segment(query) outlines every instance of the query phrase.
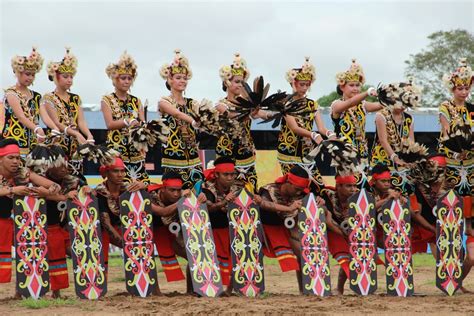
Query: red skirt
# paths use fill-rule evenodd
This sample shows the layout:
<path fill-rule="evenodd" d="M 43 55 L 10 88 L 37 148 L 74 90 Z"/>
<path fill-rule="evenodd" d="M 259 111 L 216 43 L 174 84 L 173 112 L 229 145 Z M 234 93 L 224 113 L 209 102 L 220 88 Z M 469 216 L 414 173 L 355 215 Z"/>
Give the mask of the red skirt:
<path fill-rule="evenodd" d="M 186 279 L 178 262 L 175 252 L 172 245 L 175 236 L 169 231 L 167 226 L 160 226 L 158 227 L 154 227 L 154 240 L 158 253 L 160 261 L 164 271 L 164 273 L 168 282 L 178 281 Z"/>
<path fill-rule="evenodd" d="M 411 240 L 412 238 L 412 254 L 417 253 L 426 253 L 427 251 L 427 247 L 429 243 L 436 243 L 436 234 L 426 229 L 415 223 L 413 223 L 413 230 Z"/>
<path fill-rule="evenodd" d="M 299 264 L 295 255 L 292 249 L 289 241 L 290 237 L 290 233 L 287 228 L 281 225 L 269 225 L 263 224 L 263 227 L 267 243 L 267 247 L 264 247 L 264 254 L 268 257 L 273 258 L 277 258 L 280 265 L 281 270 L 284 272 L 295 270 L 293 271 L 299 271 Z"/>
<path fill-rule="evenodd" d="M 230 270 L 232 266 L 230 255 L 230 243 L 229 228 L 227 227 L 225 228 L 216 228 L 212 229 L 214 240 L 216 247 L 216 251 L 218 259 L 222 281 L 223 285 L 230 285 Z"/>
<path fill-rule="evenodd" d="M 11 281 L 12 269 L 12 256 L 13 234 L 13 220 L 10 218 L 6 219 L 0 218 L 0 283 L 8 283 Z"/>
<path fill-rule="evenodd" d="M 48 226 L 48 237 L 47 241 L 48 245 L 48 253 L 49 273 L 51 288 L 52 291 L 63 289 L 69 287 L 68 273 L 66 259 L 66 248 L 69 246 L 70 242 L 69 234 L 65 230 L 61 228 L 59 224 L 58 224 Z"/>

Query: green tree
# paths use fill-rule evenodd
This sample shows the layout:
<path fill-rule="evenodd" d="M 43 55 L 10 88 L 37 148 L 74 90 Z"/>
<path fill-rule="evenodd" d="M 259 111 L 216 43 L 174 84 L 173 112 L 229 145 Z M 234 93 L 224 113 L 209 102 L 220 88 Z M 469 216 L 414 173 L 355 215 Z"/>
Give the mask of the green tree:
<path fill-rule="evenodd" d="M 458 65 L 459 59 L 465 57 L 469 65 L 474 66 L 474 35 L 466 30 L 457 29 L 450 31 L 438 31 L 428 36 L 429 43 L 427 48 L 416 54 L 410 55 L 409 59 L 405 61 L 406 65 L 405 72 L 407 76 L 413 76 L 417 85 L 421 86 L 423 92 L 422 99 L 422 106 L 427 106 L 436 107 L 443 101 L 450 97 L 450 93 L 443 84 L 442 77 L 444 74 L 451 73 Z"/>

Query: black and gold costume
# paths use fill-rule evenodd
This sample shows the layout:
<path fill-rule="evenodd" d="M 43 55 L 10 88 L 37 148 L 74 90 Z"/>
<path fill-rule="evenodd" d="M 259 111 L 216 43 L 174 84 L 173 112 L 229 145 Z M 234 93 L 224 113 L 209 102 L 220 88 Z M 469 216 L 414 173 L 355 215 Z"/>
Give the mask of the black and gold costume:
<path fill-rule="evenodd" d="M 117 150 L 120 154 L 123 161 L 126 167 L 127 174 L 125 180 L 126 182 L 130 182 L 133 180 L 141 181 L 145 183 L 149 183 L 149 177 L 145 167 L 145 154 L 137 150 L 128 140 L 128 130 L 126 127 L 121 129 L 107 131 L 107 138 L 106 142 L 108 147 Z M 133 95 L 127 94 L 127 101 L 120 100 L 115 93 L 103 96 L 102 100 L 111 110 L 113 120 L 121 120 L 125 119 L 130 120 L 134 119 L 139 120 L 139 111 L 142 105 L 139 99 Z"/>
<path fill-rule="evenodd" d="M 39 106 L 41 98 L 40 94 L 30 89 L 31 97 L 23 94 L 14 86 L 5 90 L 4 104 L 5 118 L 5 123 L 2 134 L 3 138 L 12 138 L 16 140 L 20 148 L 20 154 L 25 157 L 37 143 L 37 137 L 33 130 L 31 130 L 23 126 L 23 125 L 16 116 L 8 102 L 7 97 L 12 96 L 18 99 L 22 110 L 26 118 L 33 122 L 35 125 L 39 125 Z"/>
<path fill-rule="evenodd" d="M 309 168 L 311 172 L 310 176 L 312 179 L 310 188 L 313 193 L 318 194 L 323 187 L 324 186 L 322 177 L 315 163 L 308 165 L 303 165 L 302 160 L 311 150 L 313 146 L 312 139 L 301 137 L 292 131 L 287 124 L 285 119 L 282 119 L 281 128 L 278 140 L 277 154 L 277 158 L 280 164 L 283 175 L 285 175 L 295 165 L 301 165 L 307 169 Z M 295 117 L 296 121 L 300 127 L 305 129 L 311 132 L 313 127 L 315 116 L 318 109 L 318 104 L 314 100 L 306 99 L 306 109 L 309 113 L 304 117 Z"/>
<path fill-rule="evenodd" d="M 446 172 L 446 181 L 449 189 L 453 188 L 458 195 L 465 197 L 474 195 L 474 150 L 466 151 L 465 156 L 462 160 L 455 157 L 456 153 L 445 147 L 440 142 L 438 151 L 446 156 L 446 161 L 447 165 Z M 440 115 L 446 118 L 449 123 L 450 128 L 456 125 L 460 126 L 461 125 L 467 124 L 474 128 L 474 122 L 472 119 L 473 112 L 468 111 L 473 108 L 472 104 L 467 103 L 463 106 L 457 106 L 451 101 L 445 101 L 439 106 Z"/>
<path fill-rule="evenodd" d="M 198 153 L 198 148 L 196 140 L 196 133 L 193 127 L 188 123 L 177 119 L 166 113 L 162 113 L 162 116 L 165 120 L 164 124 L 171 130 L 167 142 L 162 147 L 162 165 L 164 168 L 163 174 L 172 171 L 179 173 L 183 182 L 183 189 L 191 189 L 199 181 L 203 179 L 203 174 L 201 162 Z M 186 103 L 184 105 L 178 104 L 172 97 L 162 97 L 181 112 L 187 114 L 190 112 L 193 100 L 189 98 L 185 98 Z"/>
<path fill-rule="evenodd" d="M 82 103 L 80 98 L 77 94 L 68 93 L 69 97 L 67 101 L 60 98 L 55 92 L 51 92 L 44 95 L 41 101 L 41 106 L 46 105 L 51 106 L 56 110 L 56 114 L 59 121 L 63 126 L 78 126 L 78 116 L 79 108 Z M 69 135 L 64 135 L 57 143 L 64 151 L 68 160 L 69 167 L 72 172 L 72 175 L 76 175 L 83 174 L 83 161 L 77 150 L 79 144 L 76 138 Z"/>
<path fill-rule="evenodd" d="M 223 135 L 218 139 L 216 150 L 217 157 L 232 157 L 235 161 L 235 167 L 238 174 L 237 179 L 243 181 L 249 189 L 255 193 L 257 188 L 257 184 L 258 180 L 255 166 L 256 156 L 255 146 L 250 132 L 251 128 L 251 118 L 249 117 L 239 124 L 235 124 L 232 128 L 239 128 L 238 133 L 230 132 Z M 221 99 L 220 103 L 226 105 L 229 111 L 233 111 L 237 105 L 226 99 Z M 232 139 L 230 135 L 239 135 L 239 138 Z"/>
<path fill-rule="evenodd" d="M 374 143 L 372 149 L 370 163 L 371 168 L 377 164 L 384 164 L 391 170 L 391 182 L 393 186 L 404 194 L 408 195 L 414 192 L 414 185 L 408 180 L 407 175 L 408 171 L 407 169 L 401 170 L 396 170 L 392 160 L 388 156 L 380 141 L 376 130 Z M 391 111 L 387 108 L 386 108 L 377 113 L 377 115 L 382 115 L 385 121 L 388 141 L 390 145 L 395 152 L 399 150 L 402 140 L 409 138 L 411 126 L 412 126 L 413 120 L 411 115 L 404 112 L 403 111 L 401 124 L 397 124 L 393 119 Z"/>

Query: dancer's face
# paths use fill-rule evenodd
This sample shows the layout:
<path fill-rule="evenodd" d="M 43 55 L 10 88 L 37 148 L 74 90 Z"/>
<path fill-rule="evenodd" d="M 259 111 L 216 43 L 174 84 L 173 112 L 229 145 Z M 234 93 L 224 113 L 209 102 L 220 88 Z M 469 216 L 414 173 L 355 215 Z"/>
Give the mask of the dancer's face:
<path fill-rule="evenodd" d="M 163 200 L 171 204 L 175 203 L 180 199 L 182 194 L 182 190 L 181 187 L 170 186 L 166 186 L 162 188 L 161 188 L 160 192 L 161 191 L 163 195 Z"/>
<path fill-rule="evenodd" d="M 123 168 L 115 168 L 108 170 L 106 175 L 107 177 L 107 181 L 108 181 L 112 184 L 120 186 L 123 184 L 126 173 L 125 169 Z"/>
<path fill-rule="evenodd" d="M 11 174 L 16 173 L 21 163 L 21 159 L 19 154 L 8 154 L 10 155 L 2 156 L 0 158 L 0 164 L 3 166 L 4 170 Z"/>
<path fill-rule="evenodd" d="M 299 95 L 302 96 L 306 95 L 311 85 L 311 81 L 307 80 L 295 80 L 294 85 L 294 92 Z"/>
<path fill-rule="evenodd" d="M 233 76 L 230 80 L 230 84 L 227 88 L 230 93 L 236 96 L 240 95 L 242 90 L 243 84 L 243 77 L 239 75 L 235 75 L 237 76 Z"/>
<path fill-rule="evenodd" d="M 355 193 L 356 193 L 358 189 L 356 184 L 337 184 L 336 186 L 336 190 L 340 199 L 345 200 L 346 200 Z"/>
<path fill-rule="evenodd" d="M 453 89 L 453 94 L 454 98 L 458 100 L 464 101 L 468 98 L 472 86 L 462 85 L 464 86 L 458 86 Z"/>
<path fill-rule="evenodd" d="M 114 84 L 117 90 L 118 90 L 125 93 L 128 92 L 133 82 L 133 78 L 131 75 L 125 74 L 120 74 L 122 75 L 118 75 L 116 79 Z"/>
<path fill-rule="evenodd" d="M 168 83 L 171 88 L 172 89 L 181 92 L 185 91 L 188 82 L 187 75 L 188 74 L 174 74 L 169 80 L 168 78 Z"/>
<path fill-rule="evenodd" d="M 351 81 L 347 82 L 345 84 L 340 86 L 340 88 L 343 93 L 343 95 L 346 99 L 351 98 L 356 95 L 360 93 L 361 87 L 361 83 L 358 81 Z"/>
<path fill-rule="evenodd" d="M 387 193 L 389 190 L 391 186 L 391 184 L 390 179 L 382 179 L 378 180 L 375 180 L 374 182 L 374 186 L 376 189 L 378 191 L 382 193 Z"/>
<path fill-rule="evenodd" d="M 69 90 L 71 87 L 73 83 L 73 75 L 70 73 L 60 73 L 56 75 L 57 81 L 57 87 L 63 90 Z"/>
<path fill-rule="evenodd" d="M 21 85 L 26 86 L 26 87 L 31 85 L 33 82 L 35 78 L 35 72 L 27 70 L 19 73 L 17 73 L 18 83 Z"/>
<path fill-rule="evenodd" d="M 234 183 L 236 177 L 236 173 L 234 172 L 217 172 L 215 173 L 216 177 L 216 182 L 219 186 L 224 188 L 227 189 L 231 187 Z"/>
<path fill-rule="evenodd" d="M 48 175 L 52 177 L 52 178 L 56 180 L 60 180 L 67 176 L 68 174 L 68 169 L 66 164 L 64 164 L 58 167 L 53 167 L 48 170 Z"/>

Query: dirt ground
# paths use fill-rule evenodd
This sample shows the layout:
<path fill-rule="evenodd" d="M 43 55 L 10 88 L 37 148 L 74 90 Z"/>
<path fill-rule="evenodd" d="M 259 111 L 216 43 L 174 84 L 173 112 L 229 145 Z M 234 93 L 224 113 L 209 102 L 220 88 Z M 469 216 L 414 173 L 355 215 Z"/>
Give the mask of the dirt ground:
<path fill-rule="evenodd" d="M 316 314 L 320 315 L 377 313 L 378 314 L 410 314 L 418 313 L 441 314 L 474 314 L 473 294 L 458 294 L 449 298 L 435 287 L 434 259 L 428 254 L 414 256 L 415 271 L 414 276 L 416 297 L 406 298 L 386 297 L 384 271 L 382 266 L 378 266 L 378 289 L 376 294 L 365 297 L 355 296 L 346 283 L 345 295 L 322 298 L 299 295 L 294 272 L 282 273 L 276 262 L 267 260 L 265 266 L 266 292 L 261 297 L 252 299 L 236 296 L 209 299 L 185 295 L 185 282 L 166 283 L 163 272 L 159 272 L 159 282 L 163 296 L 142 299 L 128 295 L 125 290 L 123 271 L 120 264 L 120 259 L 116 259 L 110 268 L 108 290 L 107 296 L 98 301 L 78 300 L 75 295 L 73 282 L 68 289 L 61 291 L 64 299 L 52 300 L 49 292 L 46 298 L 37 302 L 30 300 L 13 300 L 14 282 L 0 285 L 0 315 L 17 314 L 53 315 L 72 314 L 149 314 L 153 313 L 166 314 L 237 314 L 244 313 L 267 314 Z M 333 292 L 337 282 L 338 265 L 331 268 Z M 469 275 L 464 284 L 466 288 L 474 290 L 474 275 Z M 71 269 L 69 269 L 71 282 Z"/>

